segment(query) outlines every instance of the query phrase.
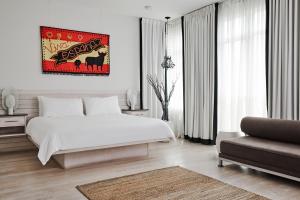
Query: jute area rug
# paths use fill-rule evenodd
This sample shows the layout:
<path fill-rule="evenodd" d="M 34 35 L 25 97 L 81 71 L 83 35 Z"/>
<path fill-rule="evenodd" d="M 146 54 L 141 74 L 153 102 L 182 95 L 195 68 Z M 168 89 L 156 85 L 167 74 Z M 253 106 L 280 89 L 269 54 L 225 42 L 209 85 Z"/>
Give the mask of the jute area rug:
<path fill-rule="evenodd" d="M 162 200 L 205 200 L 264 200 L 268 199 L 258 195 L 233 186 L 229 185 L 217 180 L 180 167 L 171 167 L 142 173 L 106 180 L 101 181 L 84 185 L 77 186 L 77 189 L 86 197 L 90 200 L 151 200 L 155 199 Z"/>

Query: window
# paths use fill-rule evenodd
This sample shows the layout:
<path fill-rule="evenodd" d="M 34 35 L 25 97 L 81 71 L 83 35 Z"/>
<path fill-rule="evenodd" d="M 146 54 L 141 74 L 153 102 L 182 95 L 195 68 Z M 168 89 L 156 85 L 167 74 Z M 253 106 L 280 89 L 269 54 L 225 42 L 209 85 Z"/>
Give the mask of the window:
<path fill-rule="evenodd" d="M 219 8 L 218 23 L 218 131 L 240 131 L 240 122 L 243 117 L 248 116 L 265 117 L 267 114 L 266 97 L 265 44 L 266 18 L 266 12 L 265 1 L 259 0 L 230 0 L 220 4 Z"/>

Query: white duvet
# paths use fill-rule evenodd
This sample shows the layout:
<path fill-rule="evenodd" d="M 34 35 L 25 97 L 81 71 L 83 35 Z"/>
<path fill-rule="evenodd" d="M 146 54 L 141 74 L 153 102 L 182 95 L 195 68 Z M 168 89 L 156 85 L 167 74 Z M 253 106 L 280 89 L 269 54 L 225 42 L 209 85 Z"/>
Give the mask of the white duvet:
<path fill-rule="evenodd" d="M 37 117 L 30 120 L 27 126 L 26 133 L 29 134 L 34 142 L 39 145 L 38 157 L 42 164 L 45 165 L 52 155 L 61 150 L 67 150 L 80 148 L 97 147 L 104 145 L 110 145 L 131 142 L 137 142 L 146 140 L 175 139 L 174 133 L 164 121 L 157 119 L 133 116 L 122 114 L 113 114 L 111 115 L 88 116 L 60 117 Z"/>

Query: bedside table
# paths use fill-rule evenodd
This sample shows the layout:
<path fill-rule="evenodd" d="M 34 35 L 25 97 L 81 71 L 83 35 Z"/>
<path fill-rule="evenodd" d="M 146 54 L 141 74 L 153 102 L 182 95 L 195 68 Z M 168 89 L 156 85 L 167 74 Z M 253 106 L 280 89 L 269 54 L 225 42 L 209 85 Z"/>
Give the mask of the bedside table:
<path fill-rule="evenodd" d="M 148 116 L 148 113 L 149 109 L 138 109 L 134 110 L 126 109 L 122 109 L 122 113 L 125 114 L 133 115 L 137 116 L 141 116 L 146 117 Z"/>
<path fill-rule="evenodd" d="M 27 114 L 15 114 L 13 115 L 0 115 L 0 152 L 5 152 L 18 151 L 23 150 L 34 149 L 34 148 L 33 144 L 28 141 L 25 131 L 26 127 L 26 120 Z"/>

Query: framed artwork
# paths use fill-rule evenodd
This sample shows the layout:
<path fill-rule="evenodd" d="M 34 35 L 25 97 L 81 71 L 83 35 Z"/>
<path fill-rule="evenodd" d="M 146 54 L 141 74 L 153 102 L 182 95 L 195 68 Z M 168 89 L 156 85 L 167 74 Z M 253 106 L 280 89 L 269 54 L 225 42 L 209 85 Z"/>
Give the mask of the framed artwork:
<path fill-rule="evenodd" d="M 110 71 L 110 56 L 109 35 L 77 31 L 64 29 L 41 26 L 40 28 L 42 52 L 42 69 L 44 73 L 74 74 L 75 75 L 109 75 Z"/>

